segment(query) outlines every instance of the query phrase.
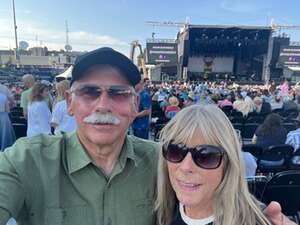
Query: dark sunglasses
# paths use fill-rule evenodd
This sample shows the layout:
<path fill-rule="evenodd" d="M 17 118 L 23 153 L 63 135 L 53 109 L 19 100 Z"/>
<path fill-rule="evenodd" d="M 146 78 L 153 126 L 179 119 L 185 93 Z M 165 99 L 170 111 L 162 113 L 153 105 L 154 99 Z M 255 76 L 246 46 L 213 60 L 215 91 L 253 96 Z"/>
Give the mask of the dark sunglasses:
<path fill-rule="evenodd" d="M 127 100 L 131 97 L 135 95 L 136 95 L 136 93 L 133 89 L 128 86 L 122 85 L 101 86 L 93 85 L 82 85 L 73 90 L 71 90 L 71 92 L 87 101 L 88 102 L 92 102 L 98 99 L 101 94 L 105 91 L 112 100 L 119 103 Z"/>
<path fill-rule="evenodd" d="M 215 169 L 219 167 L 222 161 L 222 160 L 224 154 L 224 150 L 220 147 L 215 146 L 211 145 L 197 145 L 196 147 L 190 148 L 189 148 L 182 144 L 174 144 L 170 143 L 169 145 L 165 146 L 163 146 L 163 155 L 166 160 L 173 163 L 177 163 L 181 162 L 185 158 L 188 153 L 189 152 L 190 152 L 193 160 L 196 165 L 204 169 Z"/>

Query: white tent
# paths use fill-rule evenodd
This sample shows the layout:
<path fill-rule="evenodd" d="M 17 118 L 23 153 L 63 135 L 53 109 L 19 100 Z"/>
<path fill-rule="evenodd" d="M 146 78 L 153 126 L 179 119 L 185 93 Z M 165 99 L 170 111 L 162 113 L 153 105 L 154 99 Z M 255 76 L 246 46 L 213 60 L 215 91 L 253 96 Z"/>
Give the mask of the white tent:
<path fill-rule="evenodd" d="M 300 71 L 300 66 L 298 66 L 290 67 L 292 66 L 288 67 L 288 69 L 290 69 L 292 71 L 297 72 L 295 71 Z"/>
<path fill-rule="evenodd" d="M 71 78 L 72 74 L 72 72 L 73 66 L 70 66 L 67 70 L 60 74 L 55 77 L 58 78 L 65 78 L 66 79 Z"/>

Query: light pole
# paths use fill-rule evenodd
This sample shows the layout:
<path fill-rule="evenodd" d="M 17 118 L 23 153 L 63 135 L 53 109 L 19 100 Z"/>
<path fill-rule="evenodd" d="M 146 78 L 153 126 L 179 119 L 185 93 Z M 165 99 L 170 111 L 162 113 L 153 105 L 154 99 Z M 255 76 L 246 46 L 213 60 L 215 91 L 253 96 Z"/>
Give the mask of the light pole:
<path fill-rule="evenodd" d="M 17 63 L 18 60 L 18 47 L 17 32 L 16 18 L 15 13 L 15 5 L 14 0 L 12 0 L 13 8 L 14 25 L 15 37 L 15 46 L 16 44 L 15 53 L 15 59 Z"/>

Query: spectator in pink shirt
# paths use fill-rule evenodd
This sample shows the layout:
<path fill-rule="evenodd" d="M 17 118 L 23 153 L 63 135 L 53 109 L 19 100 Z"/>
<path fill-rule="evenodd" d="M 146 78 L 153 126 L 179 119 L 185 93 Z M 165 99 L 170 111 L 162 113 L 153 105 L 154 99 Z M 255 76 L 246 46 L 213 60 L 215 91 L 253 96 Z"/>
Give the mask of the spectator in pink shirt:
<path fill-rule="evenodd" d="M 232 106 L 231 97 L 229 94 L 227 97 L 226 95 L 226 97 L 223 101 L 219 102 L 219 107 L 222 108 L 226 106 Z"/>

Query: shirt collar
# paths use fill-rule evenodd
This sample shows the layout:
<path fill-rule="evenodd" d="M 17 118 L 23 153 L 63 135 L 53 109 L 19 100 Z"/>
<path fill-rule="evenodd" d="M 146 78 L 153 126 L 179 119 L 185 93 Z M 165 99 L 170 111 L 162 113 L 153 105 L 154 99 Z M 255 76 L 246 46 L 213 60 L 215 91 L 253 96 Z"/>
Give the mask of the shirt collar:
<path fill-rule="evenodd" d="M 126 163 L 127 159 L 131 159 L 134 163 L 135 166 L 138 166 L 138 162 L 137 157 L 134 151 L 134 147 L 133 142 L 130 136 L 127 135 L 125 139 L 125 141 L 122 148 L 120 156 L 118 160 L 122 168 L 124 168 Z"/>
<path fill-rule="evenodd" d="M 69 138 L 67 139 L 66 144 L 67 159 L 68 169 L 70 174 L 79 170 L 83 168 L 89 164 L 93 162 L 92 160 L 81 143 L 75 131 L 74 133 L 68 134 Z M 127 136 L 125 140 L 124 144 L 122 148 L 121 153 L 118 160 L 117 159 L 116 165 L 118 164 L 123 168 L 125 167 L 127 160 L 128 159 L 132 159 L 134 163 L 135 166 L 138 166 L 138 162 L 137 157 L 134 151 L 134 147 L 133 142 L 129 136 Z"/>
<path fill-rule="evenodd" d="M 91 163 L 92 163 L 92 159 L 91 159 L 83 146 L 80 142 L 76 132 L 72 132 L 71 134 L 67 134 L 69 137 L 66 142 L 66 146 L 67 158 L 68 169 L 70 174 L 79 170 Z"/>

